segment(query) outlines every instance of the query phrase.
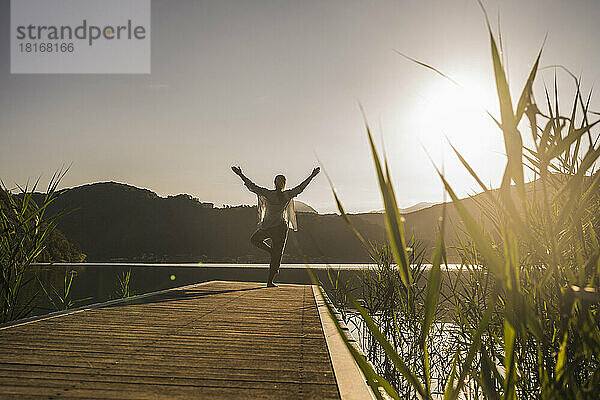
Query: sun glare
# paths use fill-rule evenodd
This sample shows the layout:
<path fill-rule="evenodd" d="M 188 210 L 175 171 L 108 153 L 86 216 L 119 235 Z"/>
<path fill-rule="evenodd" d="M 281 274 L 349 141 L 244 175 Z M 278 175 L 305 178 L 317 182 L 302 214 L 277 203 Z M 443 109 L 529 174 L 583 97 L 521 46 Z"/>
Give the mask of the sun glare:
<path fill-rule="evenodd" d="M 421 95 L 424 107 L 418 113 L 423 119 L 426 113 L 430 119 L 433 114 L 435 120 L 443 130 L 449 127 L 459 127 L 466 128 L 467 121 L 474 120 L 485 119 L 489 120 L 489 116 L 485 114 L 494 101 L 494 94 L 489 91 L 488 84 L 475 82 L 460 83 L 461 87 L 447 81 L 443 82 L 435 82 Z"/>
<path fill-rule="evenodd" d="M 449 150 L 445 138 L 467 154 L 482 154 L 486 152 L 500 150 L 497 145 L 502 144 L 501 137 L 486 111 L 495 112 L 495 94 L 489 89 L 494 87 L 488 82 L 480 82 L 473 80 L 465 80 L 459 81 L 460 87 L 448 81 L 435 80 L 419 96 L 415 104 L 413 115 L 415 126 L 419 127 L 419 138 L 426 148 L 435 149 L 439 152 L 445 153 Z"/>
<path fill-rule="evenodd" d="M 474 74 L 464 74 L 455 78 L 459 85 L 437 77 L 431 79 L 413 94 L 412 106 L 404 116 L 403 126 L 409 131 L 402 130 L 403 143 L 413 147 L 410 155 L 406 153 L 407 146 L 399 147 L 398 160 L 410 159 L 412 163 L 426 161 L 425 152 L 431 157 L 437 167 L 444 167 L 446 173 L 458 191 L 465 195 L 476 185 L 455 155 L 449 143 L 455 147 L 481 175 L 485 182 L 494 185 L 501 175 L 505 163 L 503 135 L 486 111 L 496 116 L 498 109 L 494 83 Z"/>

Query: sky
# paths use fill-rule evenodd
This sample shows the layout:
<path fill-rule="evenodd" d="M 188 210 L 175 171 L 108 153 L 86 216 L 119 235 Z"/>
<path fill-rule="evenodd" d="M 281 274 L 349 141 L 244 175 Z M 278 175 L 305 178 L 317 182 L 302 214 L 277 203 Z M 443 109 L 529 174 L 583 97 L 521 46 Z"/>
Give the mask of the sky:
<path fill-rule="evenodd" d="M 152 1 L 151 39 L 152 43 L 151 75 L 11 75 L 9 47 L 10 1 L 0 1 L 0 178 L 10 187 L 41 176 L 44 183 L 62 164 L 72 166 L 60 185 L 65 188 L 98 181 L 116 181 L 150 189 L 163 196 L 184 193 L 220 205 L 252 204 L 257 200 L 229 169 L 236 164 L 257 184 L 271 187 L 274 175 L 284 173 L 290 186 L 301 182 L 318 163 L 328 173 L 347 210 L 357 212 L 383 208 L 359 104 L 363 106 L 379 147 L 385 150 L 401 207 L 422 201 L 435 202 L 443 200 L 442 188 L 432 163 L 443 168 L 450 182 L 462 197 L 476 192 L 476 185 L 449 151 L 448 141 L 457 147 L 486 181 L 497 187 L 505 164 L 502 136 L 484 110 L 497 114 L 488 37 L 483 15 L 475 0 L 403 1 L 328 0 L 278 1 L 240 0 L 198 1 L 170 0 Z M 600 1 L 507 0 L 484 2 L 494 26 L 500 24 L 513 96 L 520 90 L 547 34 L 541 65 L 562 64 L 583 77 L 584 91 L 600 80 L 600 53 L 598 49 Z M 336 210 L 328 180 L 321 173 L 299 198 L 324 213 Z M 401 57 L 397 51 L 433 65 L 462 84 L 460 90 L 432 72 Z M 572 82 L 558 70 L 560 92 L 572 94 Z M 541 72 L 537 91 L 543 81 L 552 84 L 554 69 Z M 599 109 L 597 100 L 592 100 L 592 109 Z"/>

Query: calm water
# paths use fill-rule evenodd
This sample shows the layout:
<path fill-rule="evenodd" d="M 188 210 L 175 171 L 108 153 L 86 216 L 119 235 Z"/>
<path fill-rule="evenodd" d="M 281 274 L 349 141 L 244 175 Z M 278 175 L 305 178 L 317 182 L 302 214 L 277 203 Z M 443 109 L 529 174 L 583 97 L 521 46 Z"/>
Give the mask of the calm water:
<path fill-rule="evenodd" d="M 265 282 L 268 270 L 268 264 L 155 264 L 133 263 L 61 263 L 59 264 L 37 264 L 32 267 L 38 270 L 42 281 L 50 293 L 52 285 L 60 294 L 64 292 L 66 276 L 68 282 L 72 274 L 73 280 L 68 297 L 73 303 L 71 307 L 86 305 L 101 302 L 120 297 L 120 280 L 130 271 L 129 288 L 131 296 L 190 284 L 214 280 Z M 355 287 L 358 282 L 358 276 L 375 265 L 371 264 L 308 264 L 322 284 L 328 288 L 330 280 L 327 271 L 327 267 L 335 272 L 335 279 Z M 275 282 L 307 284 L 311 283 L 305 264 L 283 264 Z M 40 290 L 34 303 L 36 306 L 33 311 L 34 316 L 57 310 Z M 40 288 L 31 286 L 26 294 L 32 296 Z"/>
<path fill-rule="evenodd" d="M 129 288 L 131 295 L 141 294 L 196 283 L 214 280 L 265 282 L 268 271 L 268 264 L 154 264 L 132 263 L 61 263 L 57 264 L 36 264 L 31 268 L 39 272 L 41 280 L 48 292 L 52 293 L 54 288 L 63 295 L 65 287 L 65 277 L 68 282 L 73 275 L 73 280 L 67 297 L 72 303 L 71 308 L 105 301 L 121 297 L 120 282 L 128 272 L 130 273 Z M 283 264 L 276 281 L 282 283 L 294 283 L 307 284 L 311 283 L 305 264 Z M 35 295 L 35 307 L 31 315 L 39 315 L 57 310 L 35 281 L 24 294 L 28 298 Z M 371 265 L 363 264 L 337 264 L 328 266 L 339 271 L 339 280 L 351 280 Z M 329 281 L 326 264 L 310 264 L 319 280 L 325 283 Z"/>

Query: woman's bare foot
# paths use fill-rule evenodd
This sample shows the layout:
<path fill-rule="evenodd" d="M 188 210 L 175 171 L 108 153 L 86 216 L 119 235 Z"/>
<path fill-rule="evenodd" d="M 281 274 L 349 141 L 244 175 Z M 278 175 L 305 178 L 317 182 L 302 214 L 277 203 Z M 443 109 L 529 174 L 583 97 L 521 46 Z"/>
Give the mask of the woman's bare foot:
<path fill-rule="evenodd" d="M 271 283 L 267 283 L 267 287 L 277 287 L 277 285 L 272 282 Z"/>

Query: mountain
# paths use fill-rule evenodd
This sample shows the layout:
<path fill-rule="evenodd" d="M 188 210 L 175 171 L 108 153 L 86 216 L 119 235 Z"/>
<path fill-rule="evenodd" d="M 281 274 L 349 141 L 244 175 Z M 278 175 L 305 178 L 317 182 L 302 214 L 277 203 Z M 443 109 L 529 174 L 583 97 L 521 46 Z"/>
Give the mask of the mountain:
<path fill-rule="evenodd" d="M 49 211 L 74 210 L 59 222 L 58 228 L 69 240 L 78 244 L 87 261 L 206 262 L 266 262 L 268 257 L 249 243 L 249 237 L 256 228 L 257 211 L 255 206 L 226 206 L 220 209 L 187 194 L 162 197 L 150 190 L 115 182 L 101 182 L 62 190 Z M 329 262 L 333 263 L 370 262 L 368 255 L 345 221 L 338 214 L 318 214 L 315 209 L 299 201 L 295 201 L 299 228 L 298 232 L 290 231 L 283 262 Z M 419 203 L 402 211 L 405 218 L 405 230 L 408 236 L 415 235 L 429 249 L 435 244 L 439 218 L 442 214 L 442 204 Z M 377 243 L 386 243 L 385 221 L 383 212 L 351 214 L 350 219 L 367 240 Z M 461 200 L 470 211 L 478 215 L 475 201 L 479 195 Z M 452 203 L 447 203 L 447 218 L 452 222 L 460 221 Z M 450 260 L 457 261 L 456 254 L 449 254 Z"/>
<path fill-rule="evenodd" d="M 75 210 L 60 221 L 58 228 L 71 241 L 78 244 L 88 261 L 208 262 L 267 262 L 267 255 L 250 244 L 249 237 L 256 228 L 257 211 L 255 206 L 227 206 L 219 208 L 186 194 L 162 197 L 149 190 L 114 182 L 102 182 L 62 190 L 49 211 Z M 338 214 L 318 214 L 312 207 L 297 201 L 299 232 L 290 231 L 283 262 L 316 262 L 337 263 L 370 262 L 368 255 L 345 221 Z M 451 251 L 452 245 L 457 244 L 457 234 L 460 230 L 461 221 L 453 204 L 449 202 L 444 204 L 420 203 L 403 211 L 407 241 L 413 234 L 430 252 L 436 241 L 440 217 L 446 206 L 448 257 L 450 263 L 459 261 L 457 253 Z M 380 212 L 350 214 L 350 219 L 367 240 L 376 243 L 386 243 L 385 215 Z M 476 203 L 484 201 L 486 194 L 482 193 L 460 200 L 467 210 L 478 220 L 486 221 Z M 530 183 L 526 186 L 529 193 L 533 193 L 534 184 Z"/>
<path fill-rule="evenodd" d="M 88 261 L 208 262 L 266 262 L 268 256 L 250 244 L 249 237 L 256 228 L 257 211 L 255 206 L 242 206 L 217 208 L 187 194 L 165 197 L 161 197 L 149 190 L 114 182 L 102 182 L 61 190 L 50 211 L 75 210 L 60 221 L 58 227 L 68 239 L 79 244 Z M 368 255 L 342 218 L 335 214 L 321 215 L 309 206 L 297 203 L 299 232 L 290 232 L 283 262 L 370 262 Z M 379 243 L 385 240 L 385 231 L 380 225 L 357 216 L 353 218 L 359 229 L 368 239 Z"/>
<path fill-rule="evenodd" d="M 297 200 L 293 200 L 294 204 L 294 208 L 296 212 L 301 213 L 307 213 L 318 214 L 318 212 L 313 208 L 307 204 Z"/>
<path fill-rule="evenodd" d="M 430 207 L 436 204 L 437 203 L 425 202 L 420 202 L 418 203 L 413 205 L 409 207 L 403 208 L 399 208 L 400 213 L 402 214 L 406 214 Z M 383 213 L 386 211 L 384 210 L 377 210 L 370 213 Z"/>
<path fill-rule="evenodd" d="M 403 214 L 406 237 L 414 236 L 429 249 L 428 254 L 431 254 L 431 250 L 436 242 L 439 229 L 439 221 L 443 214 L 444 206 L 446 209 L 446 228 L 445 237 L 447 254 L 449 262 L 459 262 L 460 258 L 452 246 L 459 246 L 458 234 L 463 240 L 465 236 L 463 230 L 462 221 L 452 201 L 433 205 Z M 482 221 L 489 232 L 491 227 L 489 218 L 483 214 L 478 205 L 488 203 L 487 193 L 479 193 L 472 196 L 458 200 L 477 221 Z M 355 215 L 370 223 L 378 225 L 385 229 L 385 215 L 381 213 L 363 213 Z M 536 185 L 536 180 L 525 184 L 525 188 L 528 198 L 532 199 L 534 192 L 541 196 L 541 185 Z M 515 204 L 519 204 L 516 188 L 512 186 L 512 194 Z M 497 195 L 498 190 L 491 190 L 492 195 Z M 586 178 L 590 183 L 592 179 Z"/>
<path fill-rule="evenodd" d="M 423 209 L 428 208 L 436 204 L 437 203 L 425 202 L 421 202 L 409 207 L 400 209 L 400 213 L 405 214 L 418 211 Z"/>

